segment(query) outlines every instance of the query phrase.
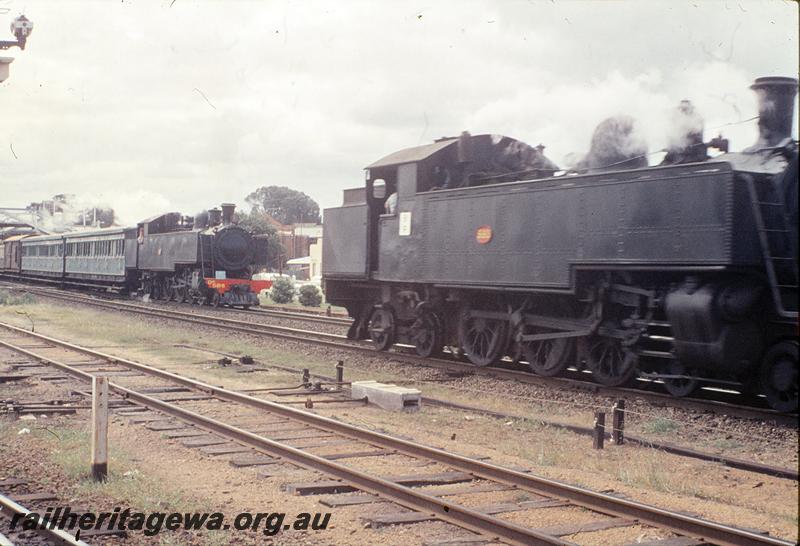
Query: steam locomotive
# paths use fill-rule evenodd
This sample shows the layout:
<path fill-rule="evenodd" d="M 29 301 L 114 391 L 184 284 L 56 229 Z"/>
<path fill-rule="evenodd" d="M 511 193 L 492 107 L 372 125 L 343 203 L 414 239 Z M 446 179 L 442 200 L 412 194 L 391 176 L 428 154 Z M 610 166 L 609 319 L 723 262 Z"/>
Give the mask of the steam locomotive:
<path fill-rule="evenodd" d="M 175 213 L 167 213 L 150 218 L 133 227 L 31 237 L 21 236 L 6 238 L 0 246 L 0 270 L 5 276 L 47 282 L 60 285 L 96 288 L 141 294 L 144 298 L 202 304 L 236 306 L 246 308 L 259 305 L 258 292 L 271 286 L 271 281 L 256 281 L 251 279 L 253 267 L 266 263 L 267 250 L 265 241 L 254 237 L 246 230 L 233 223 L 235 205 L 223 203 L 222 208 L 208 211 L 207 221 L 196 225 L 194 218 Z"/>
<path fill-rule="evenodd" d="M 323 276 L 327 301 L 347 308 L 354 321 L 348 337 L 371 340 L 380 351 L 399 343 L 413 345 L 420 356 L 436 356 L 447 346 L 480 367 L 505 357 L 526 363 L 534 374 L 560 375 L 570 366 L 589 371 L 600 384 L 616 386 L 639 376 L 662 382 L 672 395 L 686 396 L 702 385 L 732 385 L 764 395 L 773 409 L 795 412 L 798 399 L 797 205 L 798 149 L 790 134 L 798 80 L 787 77 L 758 78 L 752 86 L 759 98 L 759 139 L 741 153 L 727 153 L 727 142 L 720 138 L 707 143 L 694 131 L 655 168 L 615 144 L 630 129 L 627 123 L 606 124 L 618 132 L 611 138 L 596 132 L 592 151 L 579 172 L 559 172 L 543 151 L 508 137 L 464 134 L 391 154 L 367 166 L 366 188 L 346 190 L 344 206 L 325 210 Z M 726 152 L 709 159 L 707 146 Z"/>

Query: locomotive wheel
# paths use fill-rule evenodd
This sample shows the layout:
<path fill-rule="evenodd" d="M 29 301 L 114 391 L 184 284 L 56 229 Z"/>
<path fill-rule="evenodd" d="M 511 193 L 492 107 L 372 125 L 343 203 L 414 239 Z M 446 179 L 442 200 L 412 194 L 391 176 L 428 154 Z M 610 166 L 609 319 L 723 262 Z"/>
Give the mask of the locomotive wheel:
<path fill-rule="evenodd" d="M 532 372 L 538 375 L 549 377 L 559 375 L 564 372 L 569 365 L 575 349 L 575 338 L 555 338 L 557 339 L 521 343 L 522 353 Z M 540 308 L 547 314 L 559 318 L 571 318 L 575 316 L 573 306 L 561 299 L 548 298 L 538 301 L 533 310 Z M 546 329 L 529 326 L 524 326 L 523 333 L 536 334 L 547 333 Z M 587 317 L 589 310 L 577 315 Z"/>
<path fill-rule="evenodd" d="M 470 361 L 477 366 L 483 367 L 491 364 L 502 358 L 508 339 L 508 325 L 506 321 L 479 317 L 471 317 L 468 311 L 462 314 L 459 333 L 460 343 Z"/>
<path fill-rule="evenodd" d="M 770 406 L 777 411 L 786 412 L 792 412 L 798 410 L 798 343 L 794 341 L 783 341 L 774 345 L 765 355 L 762 361 L 760 376 L 762 390 Z"/>
<path fill-rule="evenodd" d="M 371 313 L 367 328 L 372 341 L 377 350 L 381 351 L 385 351 L 391 348 L 394 343 L 396 331 L 394 316 L 390 309 L 378 308 Z"/>
<path fill-rule="evenodd" d="M 147 280 L 142 282 L 142 297 L 147 296 L 150 301 L 151 301 L 155 298 L 154 293 L 153 285 L 151 281 Z"/>
<path fill-rule="evenodd" d="M 601 336 L 595 336 L 589 340 L 589 345 L 586 364 L 588 369 L 592 372 L 593 378 L 600 384 L 613 387 L 623 385 L 632 379 L 636 372 L 637 366 L 637 359 L 635 355 L 624 350 L 620 339 Z"/>
<path fill-rule="evenodd" d="M 524 343 L 523 348 L 523 352 L 526 360 L 531 371 L 538 375 L 549 377 L 558 375 L 565 371 L 569 364 L 569 358 L 573 351 L 573 344 L 571 339 L 567 338 L 559 338 L 557 339 L 529 342 Z"/>
<path fill-rule="evenodd" d="M 210 305 L 216 308 L 220 307 L 221 305 L 221 298 L 219 293 L 215 291 L 214 291 L 211 296 L 210 301 Z"/>
<path fill-rule="evenodd" d="M 188 298 L 188 290 L 186 286 L 176 286 L 173 290 L 174 294 L 173 295 L 173 299 L 179 303 L 185 303 Z"/>
<path fill-rule="evenodd" d="M 699 382 L 695 379 L 663 379 L 665 389 L 674 397 L 684 397 L 693 393 L 699 387 Z M 673 361 L 666 367 L 665 373 L 671 375 L 690 375 L 690 372 L 684 365 L 677 361 Z"/>
<path fill-rule="evenodd" d="M 160 300 L 167 302 L 171 300 L 172 293 L 170 277 L 166 277 L 161 280 L 160 287 Z"/>
<path fill-rule="evenodd" d="M 441 322 L 436 314 L 431 311 L 423 311 L 413 327 L 413 337 L 416 353 L 420 356 L 426 358 L 437 356 L 441 353 L 443 348 Z"/>

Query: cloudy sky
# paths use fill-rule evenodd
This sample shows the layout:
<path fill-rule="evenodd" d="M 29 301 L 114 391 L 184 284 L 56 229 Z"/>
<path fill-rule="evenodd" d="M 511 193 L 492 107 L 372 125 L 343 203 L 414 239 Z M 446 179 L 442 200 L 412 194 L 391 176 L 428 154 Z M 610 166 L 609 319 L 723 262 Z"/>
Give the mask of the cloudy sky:
<path fill-rule="evenodd" d="M 738 150 L 755 141 L 755 99 L 748 86 L 755 77 L 769 75 L 796 76 L 798 64 L 798 4 L 793 1 L 566 1 L 562 0 L 415 2 L 339 2 L 140 0 L 106 1 L 0 0 L 0 40 L 14 16 L 24 11 L 36 26 L 24 53 L 15 48 L 0 54 L 14 57 L 10 78 L 0 85 L 0 206 L 19 206 L 60 193 L 74 193 L 88 202 L 113 206 L 126 223 L 166 210 L 193 212 L 227 200 L 243 204 L 245 196 L 260 185 L 286 185 L 309 194 L 324 207 L 339 205 L 341 189 L 362 184 L 364 165 L 396 150 L 462 132 L 505 134 L 546 147 L 545 153 L 559 165 L 587 150 L 594 125 L 609 115 L 625 113 L 636 117 L 652 151 L 664 146 L 664 120 L 682 98 L 692 99 L 706 121 L 706 139 L 721 131 Z"/>

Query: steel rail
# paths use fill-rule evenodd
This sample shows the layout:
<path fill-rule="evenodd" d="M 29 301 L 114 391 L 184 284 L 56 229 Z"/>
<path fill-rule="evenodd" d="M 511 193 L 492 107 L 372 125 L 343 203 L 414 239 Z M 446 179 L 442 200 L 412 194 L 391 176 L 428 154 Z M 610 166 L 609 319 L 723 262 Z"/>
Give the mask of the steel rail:
<path fill-rule="evenodd" d="M 625 441 L 630 443 L 680 456 L 718 463 L 729 467 L 754 473 L 762 474 L 784 479 L 799 480 L 800 476 L 797 469 L 780 467 L 718 454 L 700 451 L 674 444 L 661 442 L 647 438 L 632 435 L 625 433 Z M 590 436 L 595 433 L 594 427 L 589 427 L 569 424 L 537 417 L 528 417 L 521 415 L 500 412 L 481 407 L 468 405 L 441 399 L 423 396 L 421 400 L 424 405 L 433 405 L 451 409 L 481 414 L 499 419 L 510 420 L 532 421 L 552 427 L 567 430 L 576 434 Z M 304 370 L 287 366 L 269 365 L 268 367 L 278 369 L 292 373 L 303 374 Z M 334 384 L 338 384 L 335 377 L 318 374 L 311 374 L 312 377 Z M 219 353 L 230 358 L 236 358 L 235 354 Z M 605 437 L 610 438 L 611 434 L 607 432 Z M 241 392 L 252 392 L 245 390 Z"/>
<path fill-rule="evenodd" d="M 646 398 L 681 407 L 750 419 L 766 419 L 785 426 L 797 425 L 797 415 L 780 413 L 771 409 L 751 407 L 720 401 L 686 397 L 676 398 L 668 394 L 627 387 L 607 387 L 596 383 L 568 377 L 545 377 L 526 372 L 506 369 L 493 366 L 480 367 L 451 360 L 431 358 L 427 359 L 395 350 L 385 354 L 409 364 L 464 372 L 482 376 L 494 377 L 532 384 L 576 388 L 607 396 L 631 395 Z M 355 342 L 345 343 L 345 336 L 295 329 L 272 325 L 255 324 L 238 320 L 171 310 L 163 310 L 122 302 L 107 302 L 80 295 L 53 293 L 51 289 L 25 288 L 28 292 L 66 301 L 78 302 L 114 310 L 129 309 L 133 312 L 162 318 L 252 334 L 262 334 L 303 343 L 309 343 L 376 356 L 380 355 L 371 344 Z M 295 333 L 319 336 L 313 339 Z"/>
<path fill-rule="evenodd" d="M 36 513 L 29 510 L 2 494 L 0 494 L 0 512 L 14 514 L 18 514 L 24 517 L 30 514 L 36 514 L 36 519 L 37 527 L 33 532 L 43 535 L 59 544 L 67 546 L 89 546 L 85 541 L 75 539 L 75 537 L 58 528 L 49 528 L 46 524 L 42 529 L 42 518 Z"/>
<path fill-rule="evenodd" d="M 279 457 L 303 467 L 318 471 L 342 480 L 362 490 L 390 500 L 415 511 L 431 514 L 442 520 L 488 537 L 516 545 L 547 544 L 574 546 L 574 543 L 482 513 L 460 505 L 384 479 L 355 470 L 335 462 L 253 433 L 122 386 L 109 381 L 109 389 L 128 400 L 177 418 L 211 432 L 270 455 Z M 52 365 L 84 381 L 91 382 L 93 375 L 56 360 L 0 340 L 0 345 Z M 58 343 L 73 350 L 78 350 L 76 345 Z M 123 361 L 111 358 L 116 363 L 126 365 Z M 44 336 L 49 343 L 57 341 Z"/>
<path fill-rule="evenodd" d="M 324 315 L 319 316 L 315 314 L 271 309 L 262 307 L 252 308 L 247 312 L 254 313 L 258 315 L 273 316 L 281 318 L 296 319 L 302 321 L 317 322 L 335 325 L 348 326 L 352 323 L 352 319 L 341 317 L 326 316 Z"/>
<path fill-rule="evenodd" d="M 790 546 L 793 542 L 659 508 L 635 501 L 616 497 L 538 476 L 516 471 L 381 433 L 362 429 L 336 420 L 215 386 L 143 364 L 79 346 L 41 334 L 37 334 L 0 322 L 0 326 L 65 348 L 86 354 L 170 380 L 221 399 L 265 410 L 272 413 L 364 442 L 415 457 L 428 459 L 480 478 L 506 484 L 542 495 L 559 498 L 594 511 L 618 517 L 635 519 L 654 526 L 669 529 L 680 534 L 704 539 L 717 544 L 732 545 L 751 545 L 766 544 Z M 268 440 L 270 446 L 280 450 L 287 450 L 287 457 L 306 456 L 303 452 Z M 0 344 L 32 357 L 54 362 L 50 359 L 0 340 Z M 443 502 L 437 499 L 430 507 L 431 513 L 450 515 L 451 509 L 438 508 Z M 150 398 L 131 391 L 138 399 Z M 73 370 L 83 376 L 91 377 L 89 373 Z M 322 459 L 319 464 L 330 465 L 330 461 Z M 169 405 L 156 399 L 151 399 L 157 404 Z M 351 472 L 345 466 L 336 471 Z M 61 363 L 65 370 L 70 367 Z"/>

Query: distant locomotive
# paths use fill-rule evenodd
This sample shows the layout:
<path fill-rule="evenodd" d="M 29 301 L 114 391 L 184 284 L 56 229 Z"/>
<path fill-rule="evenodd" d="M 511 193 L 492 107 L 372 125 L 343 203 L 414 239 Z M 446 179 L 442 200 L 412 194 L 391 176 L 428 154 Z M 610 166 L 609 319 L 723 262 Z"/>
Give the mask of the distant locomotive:
<path fill-rule="evenodd" d="M 258 292 L 271 286 L 271 281 L 255 281 L 251 279 L 253 266 L 266 263 L 267 250 L 264 242 L 232 222 L 235 205 L 224 204 L 221 209 L 209 210 L 207 225 L 195 226 L 193 218 L 174 213 L 162 214 L 139 223 L 136 227 L 107 229 L 58 235 L 7 238 L 2 245 L 2 271 L 5 275 L 63 285 L 110 289 L 122 292 L 137 293 L 152 299 L 214 305 L 240 306 L 246 308 L 259 305 Z"/>
<path fill-rule="evenodd" d="M 752 87 L 759 95 L 759 142 L 744 151 L 707 158 L 706 146 L 695 132 L 684 150 L 672 149 L 661 167 L 642 167 L 636 157 L 624 157 L 607 164 L 588 165 L 584 173 L 556 176 L 556 166 L 544 157 L 542 147 L 533 148 L 508 137 L 464 135 L 397 152 L 367 166 L 366 190 L 346 190 L 344 206 L 325 210 L 323 273 L 327 301 L 347 308 L 354 321 L 348 336 L 357 339 L 370 338 L 381 351 L 397 343 L 412 344 L 421 356 L 438 355 L 446 345 L 465 354 L 474 365 L 485 366 L 504 357 L 525 361 L 534 373 L 552 377 L 572 366 L 589 370 L 599 383 L 618 386 L 639 375 L 661 381 L 674 396 L 688 395 L 701 384 L 737 382 L 764 395 L 771 406 L 782 411 L 795 411 L 798 398 L 797 216 L 798 150 L 790 135 L 797 79 L 760 77 Z"/>
<path fill-rule="evenodd" d="M 232 222 L 235 206 L 231 204 L 222 204 L 222 211 L 212 208 L 208 213 L 208 225 L 195 226 L 192 218 L 173 213 L 162 215 L 146 220 L 138 225 L 138 267 L 141 284 L 141 292 L 153 299 L 174 300 L 181 302 L 192 301 L 202 304 L 238 306 L 246 308 L 259 305 L 258 292 L 271 286 L 271 281 L 251 281 L 253 263 L 266 263 L 266 252 L 262 244 L 260 248 L 250 233 Z"/>

